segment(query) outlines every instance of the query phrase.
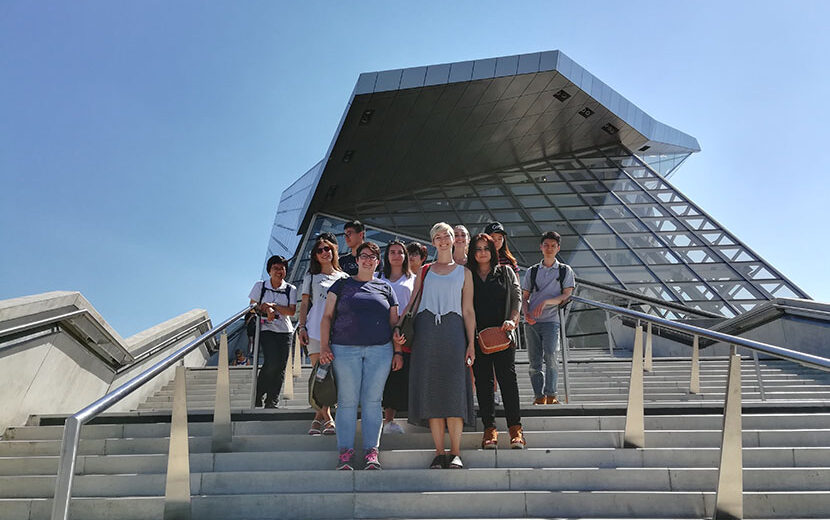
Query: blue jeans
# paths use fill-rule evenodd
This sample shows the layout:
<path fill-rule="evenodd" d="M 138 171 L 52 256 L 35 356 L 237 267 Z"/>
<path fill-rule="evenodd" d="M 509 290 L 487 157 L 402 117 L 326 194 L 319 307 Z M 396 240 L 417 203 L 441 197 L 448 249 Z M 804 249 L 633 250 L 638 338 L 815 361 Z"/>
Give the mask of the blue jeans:
<path fill-rule="evenodd" d="M 556 322 L 537 322 L 532 325 L 525 323 L 529 364 L 529 374 L 535 397 L 539 398 L 543 396 L 556 396 L 558 376 L 557 363 L 557 352 L 559 348 L 559 338 L 560 324 Z M 543 360 L 545 366 L 543 374 L 542 369 Z"/>
<path fill-rule="evenodd" d="M 357 346 L 333 344 L 331 348 L 334 358 L 333 364 L 338 398 L 336 419 L 337 423 L 336 433 L 338 449 L 348 448 L 353 449 L 355 440 L 358 403 L 361 408 L 363 448 L 367 450 L 379 446 L 382 423 L 382 412 L 381 403 L 384 387 L 391 368 L 393 349 L 391 342 L 383 345 Z"/>

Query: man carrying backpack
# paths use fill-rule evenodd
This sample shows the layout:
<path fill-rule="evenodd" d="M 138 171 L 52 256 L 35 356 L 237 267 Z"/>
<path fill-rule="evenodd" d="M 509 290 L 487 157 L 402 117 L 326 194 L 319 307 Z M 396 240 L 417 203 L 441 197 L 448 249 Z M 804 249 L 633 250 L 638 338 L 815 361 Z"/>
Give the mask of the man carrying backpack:
<path fill-rule="evenodd" d="M 558 308 L 568 300 L 575 286 L 575 276 L 571 267 L 557 261 L 556 256 L 560 249 L 561 236 L 557 232 L 549 231 L 542 235 L 540 247 L 543 257 L 542 261 L 527 270 L 522 282 L 522 307 L 526 322 L 525 327 L 525 335 L 527 339 L 529 363 L 529 374 L 535 398 L 533 405 L 559 404 L 557 397 L 557 352 L 559 348 L 559 337 L 560 325 Z M 542 370 L 543 360 L 545 367 L 544 374 Z"/>

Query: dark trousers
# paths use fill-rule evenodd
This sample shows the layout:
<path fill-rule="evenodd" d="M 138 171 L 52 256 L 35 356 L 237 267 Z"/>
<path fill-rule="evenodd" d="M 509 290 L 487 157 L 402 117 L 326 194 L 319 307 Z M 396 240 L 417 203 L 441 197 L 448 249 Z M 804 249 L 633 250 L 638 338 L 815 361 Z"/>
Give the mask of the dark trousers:
<path fill-rule="evenodd" d="M 410 353 L 403 353 L 403 367 L 397 371 L 390 371 L 384 390 L 382 404 L 383 408 L 390 408 L 399 411 L 406 411 L 408 408 L 409 384 Z"/>
<path fill-rule="evenodd" d="M 265 358 L 259 373 L 257 381 L 257 402 L 260 402 L 263 396 L 267 395 L 268 400 L 274 403 L 278 401 L 285 374 L 285 370 L 290 351 L 292 334 L 288 333 L 278 333 L 270 331 L 260 331 L 260 350 Z"/>
<path fill-rule="evenodd" d="M 479 415 L 486 429 L 495 425 L 494 386 L 494 372 L 502 394 L 504 408 L 508 427 L 521 424 L 518 386 L 515 368 L 515 347 L 491 354 L 483 354 L 476 343 L 476 357 L 473 367 L 477 397 L 479 406 Z"/>

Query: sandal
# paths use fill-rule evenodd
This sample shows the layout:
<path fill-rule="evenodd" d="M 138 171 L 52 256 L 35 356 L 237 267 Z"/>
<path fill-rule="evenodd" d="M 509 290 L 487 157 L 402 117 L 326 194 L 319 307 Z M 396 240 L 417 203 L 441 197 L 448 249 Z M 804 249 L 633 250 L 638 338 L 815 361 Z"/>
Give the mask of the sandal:
<path fill-rule="evenodd" d="M 314 436 L 318 436 L 322 434 L 322 422 L 318 419 L 314 419 L 311 424 L 310 428 L 308 431 L 308 435 Z"/>
<path fill-rule="evenodd" d="M 433 460 L 430 466 L 430 469 L 444 469 L 446 466 L 446 455 L 436 455 Z"/>
<path fill-rule="evenodd" d="M 461 456 L 449 454 L 446 459 L 450 459 L 448 465 L 448 469 L 463 469 L 463 464 L 460 457 Z"/>
<path fill-rule="evenodd" d="M 325 435 L 335 435 L 336 433 L 336 429 L 334 420 L 329 420 L 322 424 L 323 429 L 322 430 L 322 434 Z"/>

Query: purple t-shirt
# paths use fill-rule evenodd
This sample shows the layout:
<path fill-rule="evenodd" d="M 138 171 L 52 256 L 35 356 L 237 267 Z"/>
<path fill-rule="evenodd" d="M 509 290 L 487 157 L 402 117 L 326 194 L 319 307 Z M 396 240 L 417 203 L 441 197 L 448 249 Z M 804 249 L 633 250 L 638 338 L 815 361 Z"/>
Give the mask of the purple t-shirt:
<path fill-rule="evenodd" d="M 338 296 L 335 311 L 335 317 L 331 335 L 331 343 L 343 345 L 382 345 L 390 342 L 392 334 L 390 323 L 390 307 L 399 305 L 396 296 L 391 286 L 384 281 L 375 279 L 363 282 L 350 277 L 335 282 L 328 291 Z"/>

